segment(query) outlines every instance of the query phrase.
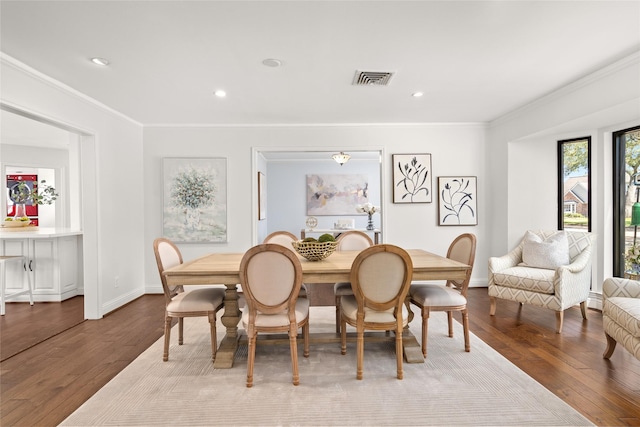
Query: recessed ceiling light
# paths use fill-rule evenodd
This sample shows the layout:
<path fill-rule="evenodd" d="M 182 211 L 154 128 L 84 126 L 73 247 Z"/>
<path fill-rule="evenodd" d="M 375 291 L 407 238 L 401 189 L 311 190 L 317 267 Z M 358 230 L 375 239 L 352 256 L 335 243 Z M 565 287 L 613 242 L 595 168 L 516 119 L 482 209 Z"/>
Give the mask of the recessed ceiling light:
<path fill-rule="evenodd" d="M 416 92 L 411 95 L 414 97 L 421 97 L 423 96 L 423 92 Z"/>
<path fill-rule="evenodd" d="M 263 65 L 270 67 L 278 67 L 282 66 L 282 61 L 277 59 L 269 58 L 268 59 L 264 59 L 262 62 Z"/>
<path fill-rule="evenodd" d="M 94 64 L 103 66 L 107 66 L 110 62 L 107 59 L 96 57 L 92 58 L 91 59 L 91 60 Z"/>
<path fill-rule="evenodd" d="M 226 92 L 223 90 L 216 90 L 214 93 L 214 95 L 221 98 L 226 97 Z"/>

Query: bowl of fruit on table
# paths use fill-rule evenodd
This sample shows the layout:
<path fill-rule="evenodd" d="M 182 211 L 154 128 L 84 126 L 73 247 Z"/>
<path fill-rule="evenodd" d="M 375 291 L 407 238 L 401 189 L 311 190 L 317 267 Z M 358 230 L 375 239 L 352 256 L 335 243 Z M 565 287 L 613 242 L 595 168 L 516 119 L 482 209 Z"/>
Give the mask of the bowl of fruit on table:
<path fill-rule="evenodd" d="M 337 243 L 334 237 L 330 234 L 322 234 L 317 240 L 312 237 L 305 238 L 305 239 L 291 242 L 293 247 L 296 252 L 308 260 L 313 261 L 318 261 L 326 258 L 332 254 L 336 249 Z"/>

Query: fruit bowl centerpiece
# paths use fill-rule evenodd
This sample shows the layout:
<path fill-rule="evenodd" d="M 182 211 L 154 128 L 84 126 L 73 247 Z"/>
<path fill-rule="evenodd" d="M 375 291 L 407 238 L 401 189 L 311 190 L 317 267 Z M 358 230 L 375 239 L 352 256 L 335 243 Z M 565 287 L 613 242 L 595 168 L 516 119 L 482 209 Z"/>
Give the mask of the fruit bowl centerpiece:
<path fill-rule="evenodd" d="M 317 239 L 309 238 L 302 240 L 292 242 L 292 246 L 296 252 L 308 260 L 313 261 L 318 261 L 326 258 L 332 254 L 336 250 L 337 243 L 332 235 L 328 234 L 324 234 Z"/>
<path fill-rule="evenodd" d="M 31 223 L 30 219 L 27 217 L 23 217 L 17 219 L 11 218 L 7 218 L 1 223 L 0 224 L 1 227 L 6 228 L 11 228 L 26 227 L 30 225 Z"/>

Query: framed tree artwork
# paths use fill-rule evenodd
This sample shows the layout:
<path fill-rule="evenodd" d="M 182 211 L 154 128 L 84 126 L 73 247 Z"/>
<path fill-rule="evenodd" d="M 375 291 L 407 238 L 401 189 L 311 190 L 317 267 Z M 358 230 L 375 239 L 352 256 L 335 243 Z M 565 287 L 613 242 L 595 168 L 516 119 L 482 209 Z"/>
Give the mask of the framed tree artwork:
<path fill-rule="evenodd" d="M 392 154 L 393 168 L 393 203 L 431 203 L 432 199 L 431 154 Z"/>
<path fill-rule="evenodd" d="M 227 242 L 227 163 L 226 158 L 163 158 L 163 235 L 176 242 L 192 243 L 205 242 Z"/>
<path fill-rule="evenodd" d="M 438 177 L 438 207 L 439 225 L 445 226 L 454 225 L 477 225 L 477 178 L 469 176 L 458 176 L 456 177 Z"/>

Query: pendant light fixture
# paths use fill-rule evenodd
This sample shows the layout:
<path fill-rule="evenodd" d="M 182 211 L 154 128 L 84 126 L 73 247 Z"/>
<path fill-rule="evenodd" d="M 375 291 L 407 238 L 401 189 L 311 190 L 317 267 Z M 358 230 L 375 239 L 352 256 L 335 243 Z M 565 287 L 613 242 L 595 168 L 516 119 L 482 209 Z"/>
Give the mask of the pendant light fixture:
<path fill-rule="evenodd" d="M 349 160 L 351 156 L 350 155 L 343 152 L 342 152 L 331 155 L 334 161 L 335 161 L 342 166 L 345 163 Z"/>

